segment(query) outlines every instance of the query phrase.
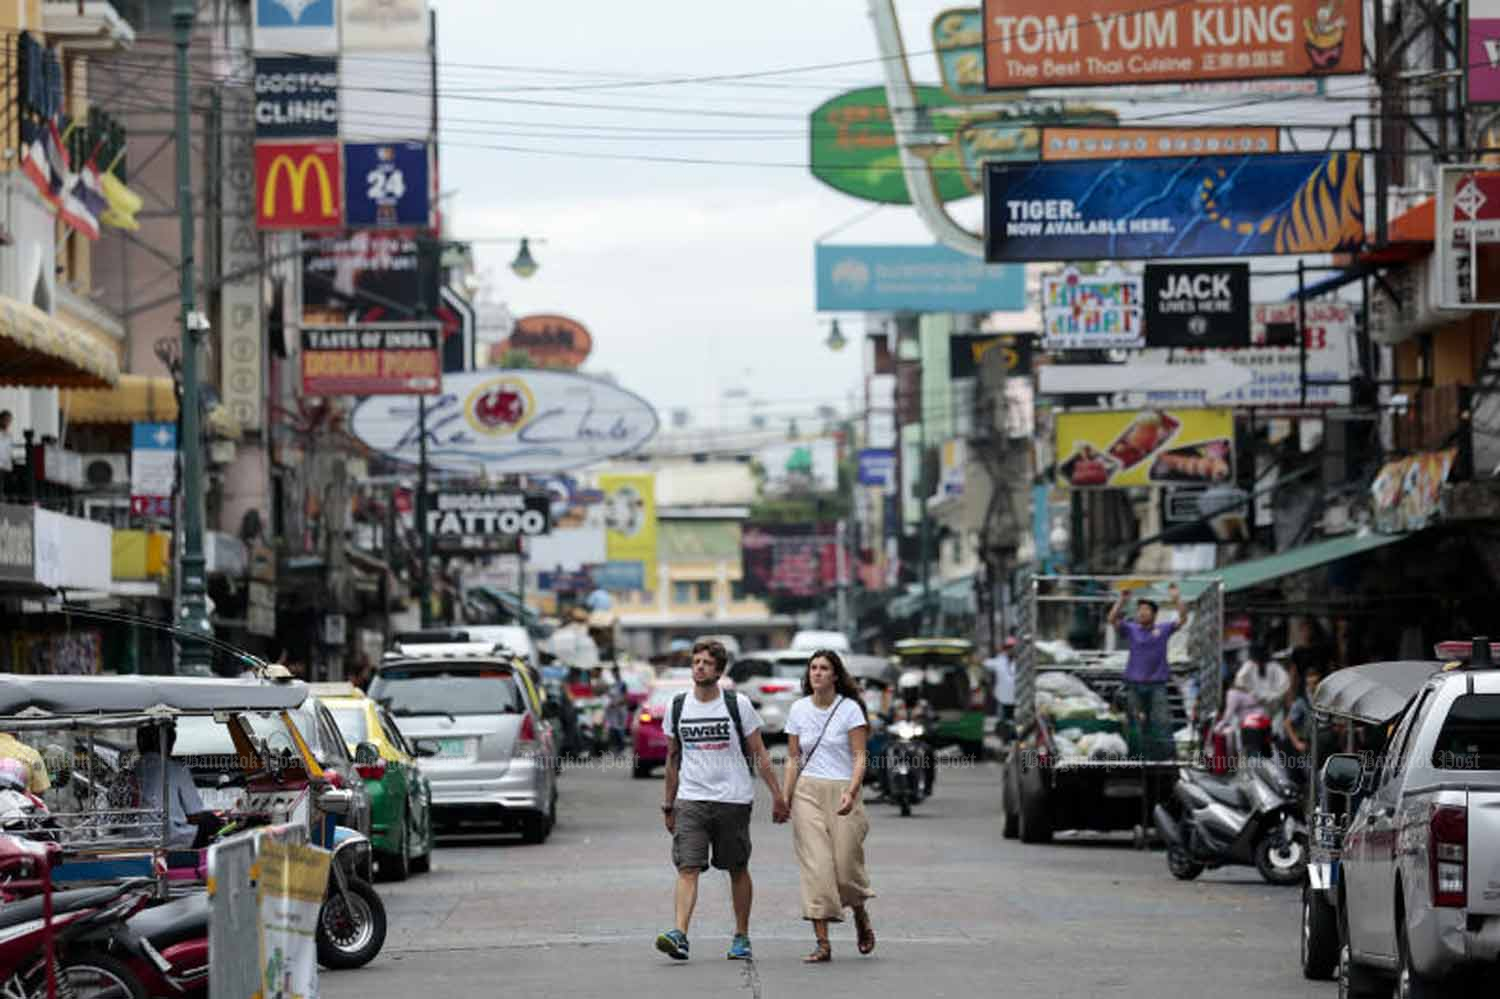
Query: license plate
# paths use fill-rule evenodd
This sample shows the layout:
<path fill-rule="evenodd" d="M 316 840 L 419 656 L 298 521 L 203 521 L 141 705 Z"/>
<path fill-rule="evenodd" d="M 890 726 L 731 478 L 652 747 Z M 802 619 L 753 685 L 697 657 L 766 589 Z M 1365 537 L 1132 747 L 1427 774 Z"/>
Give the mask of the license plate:
<path fill-rule="evenodd" d="M 1103 793 L 1106 798 L 1118 799 L 1142 797 L 1142 790 L 1140 783 L 1135 781 L 1109 781 L 1104 785 Z"/>
<path fill-rule="evenodd" d="M 466 758 L 469 754 L 469 740 L 461 738 L 448 738 L 438 740 L 438 757 L 446 759 L 459 759 Z"/>

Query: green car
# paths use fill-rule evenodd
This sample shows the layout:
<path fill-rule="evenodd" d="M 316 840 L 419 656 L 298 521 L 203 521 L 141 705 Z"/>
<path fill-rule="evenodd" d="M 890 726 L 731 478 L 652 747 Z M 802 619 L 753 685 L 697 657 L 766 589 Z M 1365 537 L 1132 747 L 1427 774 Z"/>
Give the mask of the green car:
<path fill-rule="evenodd" d="M 312 684 L 312 691 L 333 715 L 353 755 L 371 801 L 371 843 L 383 877 L 398 881 L 429 869 L 434 842 L 431 813 L 431 791 L 428 779 L 420 773 L 416 751 L 402 735 L 390 713 L 349 683 Z"/>

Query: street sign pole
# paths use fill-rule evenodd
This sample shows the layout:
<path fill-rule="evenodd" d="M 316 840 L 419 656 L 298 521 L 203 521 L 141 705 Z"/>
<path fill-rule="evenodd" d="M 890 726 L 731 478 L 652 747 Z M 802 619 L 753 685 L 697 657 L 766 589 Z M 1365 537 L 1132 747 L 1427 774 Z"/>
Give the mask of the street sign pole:
<path fill-rule="evenodd" d="M 183 540 L 180 558 L 181 601 L 177 611 L 179 633 L 213 638 L 213 631 L 207 610 L 203 509 L 203 469 L 198 342 L 208 323 L 195 307 L 195 227 L 191 170 L 192 151 L 189 90 L 189 46 L 196 12 L 192 0 L 173 0 L 172 11 L 175 51 L 175 127 L 177 196 L 180 227 L 181 376 L 182 380 L 180 448 L 183 472 Z M 212 650 L 206 642 L 187 639 L 180 643 L 179 671 L 191 674 L 212 673 Z"/>

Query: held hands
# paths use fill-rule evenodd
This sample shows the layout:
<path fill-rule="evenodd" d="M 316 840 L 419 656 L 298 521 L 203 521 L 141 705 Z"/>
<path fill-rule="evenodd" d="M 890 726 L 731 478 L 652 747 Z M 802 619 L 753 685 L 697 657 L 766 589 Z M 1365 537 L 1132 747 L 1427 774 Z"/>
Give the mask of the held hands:
<path fill-rule="evenodd" d="M 782 795 L 778 794 L 773 803 L 772 819 L 774 824 L 781 824 L 788 821 L 790 813 L 790 804 Z"/>
<path fill-rule="evenodd" d="M 851 813 L 855 803 L 855 790 L 847 787 L 841 794 L 837 815 L 845 816 Z"/>

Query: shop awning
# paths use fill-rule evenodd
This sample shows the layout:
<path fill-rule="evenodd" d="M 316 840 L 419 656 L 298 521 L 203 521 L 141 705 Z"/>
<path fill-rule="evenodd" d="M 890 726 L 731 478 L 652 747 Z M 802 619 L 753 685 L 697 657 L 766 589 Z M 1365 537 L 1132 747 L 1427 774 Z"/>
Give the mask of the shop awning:
<path fill-rule="evenodd" d="M 0 385 L 38 387 L 77 388 L 108 388 L 116 384 L 120 376 L 118 361 L 113 353 L 103 348 L 84 332 L 18 300 L 0 297 Z"/>
<path fill-rule="evenodd" d="M 71 389 L 62 393 L 61 408 L 69 424 L 124 424 L 140 422 L 175 422 L 179 416 L 172 377 L 126 373 L 118 376 L 118 382 L 111 388 Z M 214 436 L 237 440 L 243 431 L 238 422 L 224 405 L 215 405 L 206 410 L 205 421 L 208 429 Z"/>
<path fill-rule="evenodd" d="M 117 383 L 111 388 L 84 390 L 74 389 L 62 393 L 60 405 L 68 424 L 106 424 L 148 422 L 174 422 L 177 418 L 178 410 L 172 377 L 166 376 L 152 376 L 128 373 L 119 375 Z"/>
<path fill-rule="evenodd" d="M 1403 540 L 1412 534 L 1391 534 L 1371 532 L 1363 534 L 1355 533 L 1312 542 L 1275 555 L 1231 565 L 1211 574 L 1222 579 L 1225 594 L 1247 590 L 1279 578 L 1331 563 L 1347 557 L 1378 549 Z"/>

